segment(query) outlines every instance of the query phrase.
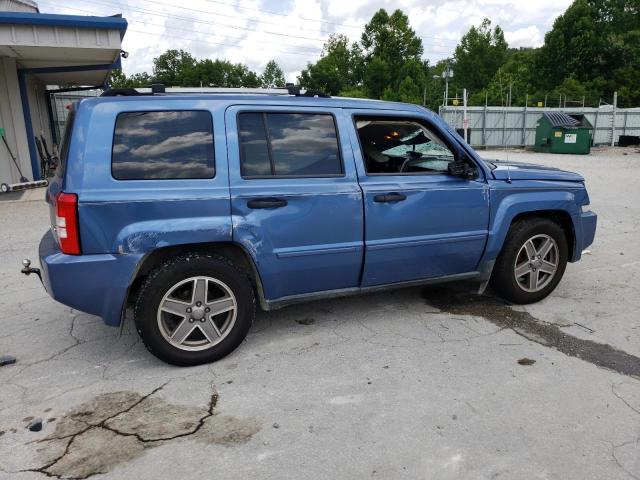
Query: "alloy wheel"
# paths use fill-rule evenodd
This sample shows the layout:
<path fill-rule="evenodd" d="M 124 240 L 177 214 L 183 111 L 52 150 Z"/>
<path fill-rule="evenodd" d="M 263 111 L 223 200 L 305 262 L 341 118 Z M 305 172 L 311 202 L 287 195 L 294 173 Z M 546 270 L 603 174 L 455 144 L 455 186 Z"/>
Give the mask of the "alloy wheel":
<path fill-rule="evenodd" d="M 189 351 L 205 350 L 219 343 L 228 336 L 236 320 L 238 308 L 236 298 L 229 286 L 218 279 L 204 276 L 198 276 L 185 279 L 172 286 L 163 297 L 158 308 L 157 315 L 158 326 L 162 335 L 170 344 L 179 349 Z"/>

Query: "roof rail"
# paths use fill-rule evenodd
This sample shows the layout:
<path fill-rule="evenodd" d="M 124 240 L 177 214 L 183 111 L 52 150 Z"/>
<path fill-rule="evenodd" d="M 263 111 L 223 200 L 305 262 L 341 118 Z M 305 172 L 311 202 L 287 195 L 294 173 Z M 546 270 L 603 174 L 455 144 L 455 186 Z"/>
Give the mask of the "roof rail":
<path fill-rule="evenodd" d="M 106 97 L 115 96 L 144 96 L 168 94 L 174 95 L 187 94 L 240 94 L 263 95 L 291 95 L 299 97 L 307 97 L 330 98 L 330 96 L 319 90 L 315 90 L 311 89 L 303 90 L 298 85 L 288 84 L 283 88 L 271 88 L 267 89 L 263 88 L 196 88 L 192 89 L 186 88 L 166 88 L 163 84 L 155 83 L 149 87 L 137 88 L 113 88 L 105 90 L 101 95 Z"/>

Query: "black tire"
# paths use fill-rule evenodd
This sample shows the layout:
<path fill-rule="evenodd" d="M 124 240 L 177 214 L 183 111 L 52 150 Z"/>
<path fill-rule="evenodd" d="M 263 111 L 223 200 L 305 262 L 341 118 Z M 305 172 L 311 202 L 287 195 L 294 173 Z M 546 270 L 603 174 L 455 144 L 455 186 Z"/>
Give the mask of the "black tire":
<path fill-rule="evenodd" d="M 490 281 L 491 286 L 496 293 L 503 298 L 513 303 L 520 304 L 527 304 L 539 301 L 546 297 L 556 288 L 564 273 L 568 259 L 568 248 L 566 235 L 562 227 L 552 220 L 541 218 L 531 218 L 515 222 L 510 228 L 501 251 L 497 258 Z M 538 291 L 532 292 L 524 290 L 517 281 L 514 269 L 516 258 L 521 249 L 528 240 L 537 235 L 547 235 L 555 241 L 558 250 L 557 269 L 548 284 Z"/>
<path fill-rule="evenodd" d="M 154 355 L 165 362 L 180 366 L 190 366 L 213 362 L 222 358 L 234 351 L 246 337 L 255 317 L 255 297 L 252 285 L 246 274 L 223 256 L 196 253 L 179 256 L 160 265 L 151 272 L 141 286 L 134 308 L 134 317 L 136 328 L 146 348 Z M 158 308 L 165 294 L 175 285 L 183 280 L 199 276 L 206 276 L 220 280 L 229 287 L 235 297 L 237 303 L 235 322 L 227 335 L 220 342 L 204 350 L 188 351 L 178 348 L 170 343 L 162 334 L 158 321 Z"/>

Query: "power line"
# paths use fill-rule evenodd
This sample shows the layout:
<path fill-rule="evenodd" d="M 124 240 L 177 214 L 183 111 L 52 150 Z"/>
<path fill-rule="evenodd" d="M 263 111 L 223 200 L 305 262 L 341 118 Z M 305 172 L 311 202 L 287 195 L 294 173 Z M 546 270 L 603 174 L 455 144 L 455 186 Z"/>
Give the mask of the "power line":
<path fill-rule="evenodd" d="M 85 2 L 91 3 L 102 6 L 122 8 L 131 11 L 160 16 L 171 19 L 177 19 L 200 23 L 208 25 L 213 25 L 240 30 L 251 31 L 271 35 L 310 40 L 321 41 L 325 42 L 326 39 L 303 37 L 281 33 L 271 32 L 232 25 L 227 25 L 216 22 L 209 21 L 193 18 L 174 15 L 170 15 L 154 10 L 144 9 L 126 6 L 116 5 L 95 0 L 85 0 Z M 452 52 L 433 51 L 425 51 L 422 53 L 431 53 L 431 56 L 439 55 L 447 57 Z M 278 53 L 290 54 L 307 55 L 307 54 L 288 51 L 283 51 Z M 90 13 L 94 13 L 89 11 L 79 9 L 72 7 L 61 7 Z M 217 44 L 237 47 L 237 44 L 229 44 L 217 42 Z M 152 34 L 151 32 L 145 32 L 129 29 L 137 33 L 148 34 Z M 169 37 L 190 40 L 188 38 L 166 35 Z M 165 28 L 179 28 L 175 27 L 165 26 Z M 237 37 L 229 37 L 235 39 L 242 40 Z M 158 36 L 163 36 L 163 34 L 153 34 Z M 206 34 L 203 31 L 198 33 Z M 203 14 L 208 12 L 199 12 Z M 56 5 L 57 9 L 60 6 Z M 299 48 L 306 48 L 304 47 L 296 47 Z"/>
<path fill-rule="evenodd" d="M 127 31 L 147 35 L 180 39 L 190 41 L 197 41 L 209 45 L 219 45 L 231 47 L 238 47 L 238 44 L 234 44 L 222 42 L 217 42 L 205 40 L 206 41 L 196 38 L 190 38 L 182 36 L 172 35 L 165 33 L 161 33 L 149 32 L 128 28 Z M 317 51 L 315 53 L 307 52 L 306 53 L 300 52 L 287 51 L 268 49 L 264 49 L 252 47 L 252 49 L 262 51 L 286 54 L 299 55 L 307 57 L 315 57 L 319 56 L 321 52 Z M 60 8 L 70 9 L 77 11 L 92 13 L 85 10 L 65 6 Z M 207 35 L 207 32 L 192 31 L 192 32 Z M 185 29 L 178 29 L 184 31 L 190 31 Z M 156 24 L 152 24 L 150 25 L 161 26 Z M 165 27 L 168 28 L 177 28 L 175 27 Z M 234 39 L 238 37 L 230 37 Z M 41 0 L 40 3 L 44 3 Z"/>
<path fill-rule="evenodd" d="M 150 25 L 164 28 L 170 30 L 175 30 L 206 35 L 211 35 L 211 32 L 204 32 L 199 30 L 187 29 L 174 26 L 169 26 L 165 24 L 152 23 L 145 20 L 143 25 Z M 281 42 L 277 42 L 266 40 L 260 40 L 261 43 L 267 43 L 282 46 L 290 46 L 297 49 L 306 50 L 306 52 L 298 52 L 301 54 L 319 54 L 319 48 L 284 44 Z M 51 4 L 58 8 L 63 8 L 86 13 L 95 14 L 95 12 L 83 9 L 65 6 L 61 7 L 55 4 Z M 247 37 L 235 37 L 227 35 L 223 35 L 225 39 L 238 40 L 245 40 Z M 128 31 L 134 31 L 140 33 L 150 33 L 148 32 L 140 32 L 129 28 Z M 281 52 L 284 53 L 291 53 L 289 52 Z M 42 0 L 39 3 L 43 3 Z M 48 3 L 48 1 L 44 3 Z"/>
<path fill-rule="evenodd" d="M 203 13 L 216 15 L 217 16 L 229 18 L 237 20 L 240 18 L 236 15 L 231 15 L 218 12 L 205 11 L 184 6 L 178 5 L 174 5 L 168 4 L 154 0 L 142 0 L 145 2 L 171 8 L 177 8 L 202 14 Z M 261 23 L 269 25 L 273 25 L 282 28 L 287 28 L 288 26 L 281 23 L 266 21 L 268 20 L 256 19 L 250 19 L 257 23 Z M 306 31 L 315 32 L 323 34 L 331 33 L 323 30 L 311 29 L 304 28 Z"/>
<path fill-rule="evenodd" d="M 293 18 L 297 18 L 303 20 L 329 24 L 330 25 L 362 30 L 365 26 L 364 24 L 356 25 L 351 25 L 342 23 L 299 16 L 290 17 L 289 14 L 256 8 L 246 7 L 240 5 L 223 2 L 216 0 L 205 0 L 206 2 L 229 6 L 238 9 L 250 11 L 254 11 L 271 15 Z M 453 41 L 452 39 L 440 36 L 428 35 L 419 35 L 420 39 L 429 38 L 439 40 Z"/>
<path fill-rule="evenodd" d="M 222 17 L 231 18 L 235 20 L 246 20 L 233 15 L 227 15 L 223 13 L 205 11 L 194 8 L 184 7 L 180 5 L 171 5 L 153 0 L 143 0 L 146 2 L 170 8 L 177 8 L 200 14 L 205 14 L 214 15 L 218 17 Z M 221 25 L 230 28 L 236 28 L 241 30 L 260 31 L 273 35 L 280 35 L 286 37 L 297 38 L 303 40 L 310 40 L 324 42 L 326 39 L 314 37 L 306 37 L 299 35 L 294 35 L 276 32 L 269 32 L 265 30 L 257 30 L 249 28 L 223 24 L 214 22 L 209 22 L 215 25 Z M 289 27 L 280 23 L 268 22 L 263 20 L 249 19 L 252 21 L 258 23 L 264 23 L 270 25 L 274 25 L 281 28 L 285 28 Z M 172 15 L 172 17 L 195 21 L 200 21 L 187 17 L 179 17 L 176 15 Z M 318 32 L 324 34 L 328 33 L 321 30 L 304 29 L 311 32 Z M 143 8 L 135 7 L 136 10 L 141 10 L 147 13 L 150 11 Z M 134 9 L 135 8 L 128 6 L 124 8 Z M 117 8 L 123 8 L 119 4 Z M 151 10 L 152 13 L 158 13 L 152 10 Z"/>
<path fill-rule="evenodd" d="M 289 17 L 289 15 L 285 13 L 255 8 L 241 6 L 241 5 L 227 3 L 215 0 L 206 0 L 207 2 L 217 4 L 229 6 L 239 9 L 264 13 L 272 15 L 285 17 Z M 322 20 L 299 16 L 296 16 L 291 18 L 297 18 L 302 20 L 309 21 L 324 23 L 337 26 L 341 26 L 349 28 L 358 29 L 362 29 L 365 25 L 360 25 L 358 26 L 339 23 L 326 20 Z"/>
<path fill-rule="evenodd" d="M 171 35 L 163 33 L 146 32 L 138 30 L 130 29 L 129 31 L 141 34 L 180 39 L 190 41 L 197 41 L 202 43 L 206 45 L 220 45 L 237 48 L 240 45 L 220 42 L 204 41 L 200 39 L 192 38 L 186 38 L 182 36 Z M 305 53 L 288 51 L 284 51 L 269 49 L 264 49 L 252 47 L 252 50 L 292 55 L 298 55 L 307 57 L 307 58 L 320 56 L 320 52 L 314 54 L 312 53 Z"/>
<path fill-rule="evenodd" d="M 166 7 L 173 8 L 177 8 L 198 13 L 202 13 L 213 14 L 224 17 L 235 19 L 239 19 L 238 15 L 233 15 L 225 14 L 218 12 L 203 11 L 201 10 L 179 5 L 174 5 L 168 4 L 154 0 L 144 0 L 142 1 Z M 250 19 L 253 21 L 266 24 L 273 25 L 280 27 L 288 27 L 280 23 L 272 22 L 266 20 L 258 19 Z M 323 34 L 329 34 L 332 32 L 327 32 L 323 30 L 309 29 L 305 28 L 305 30 L 313 32 L 317 32 Z M 233 6 L 216 0 L 205 0 L 209 2 L 231 6 Z M 261 12 L 261 10 L 257 9 L 252 9 L 257 11 Z M 267 11 L 262 13 L 268 13 Z"/>
<path fill-rule="evenodd" d="M 298 39 L 324 42 L 326 39 L 311 37 L 307 37 L 276 32 L 272 32 L 263 30 L 259 30 L 247 27 L 242 27 L 234 25 L 230 25 L 217 22 L 203 20 L 196 18 L 180 16 L 171 14 L 170 15 L 153 10 L 127 6 L 116 5 L 95 0 L 83 0 L 87 3 L 91 3 L 106 6 L 113 8 L 125 9 L 131 11 L 162 16 L 167 18 L 171 18 L 205 24 L 246 31 L 250 31 L 272 35 Z M 198 12 L 201 13 L 212 13 L 210 12 Z"/>
<path fill-rule="evenodd" d="M 187 17 L 169 14 L 148 8 L 133 7 L 120 5 L 119 3 L 114 4 L 93 0 L 84 0 L 86 2 L 126 9 L 143 13 L 148 13 L 163 16 L 167 18 L 172 18 L 219 26 L 226 28 L 249 31 L 304 40 L 316 41 L 325 43 L 329 38 L 309 37 L 298 35 L 256 29 L 234 25 L 223 24 L 218 22 L 208 21 Z M 228 15 L 215 12 L 205 11 L 177 5 L 171 5 L 153 0 L 144 0 L 144 1 L 166 7 L 173 8 L 177 8 L 201 14 L 207 14 L 226 17 L 238 20 L 246 20 L 236 16 Z M 250 19 L 258 23 L 268 23 L 282 28 L 287 26 L 277 23 L 260 20 Z M 440 47 L 444 48 L 451 45 L 443 45 L 423 42 L 423 45 L 434 47 Z M 327 32 L 311 29 L 310 31 L 315 31 L 320 33 L 327 34 Z"/>

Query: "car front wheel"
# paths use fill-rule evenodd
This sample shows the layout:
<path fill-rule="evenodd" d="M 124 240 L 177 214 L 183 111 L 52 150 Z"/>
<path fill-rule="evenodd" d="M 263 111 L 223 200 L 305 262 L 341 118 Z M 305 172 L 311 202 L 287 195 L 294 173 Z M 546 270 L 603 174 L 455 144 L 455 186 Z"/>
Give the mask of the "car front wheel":
<path fill-rule="evenodd" d="M 491 279 L 492 288 L 502 297 L 514 303 L 525 304 L 536 302 L 548 296 L 555 288 L 563 276 L 568 258 L 568 249 L 566 236 L 562 227 L 552 220 L 540 218 L 521 220 L 513 224 L 507 236 L 503 248 L 496 261 Z"/>
<path fill-rule="evenodd" d="M 134 310 L 134 316 L 137 330 L 149 351 L 162 360 L 175 365 L 195 365 L 215 361 L 231 353 L 244 339 L 252 323 L 255 312 L 255 300 L 251 283 L 245 274 L 224 257 L 204 254 L 192 254 L 182 256 L 164 263 L 151 272 L 141 288 Z"/>

